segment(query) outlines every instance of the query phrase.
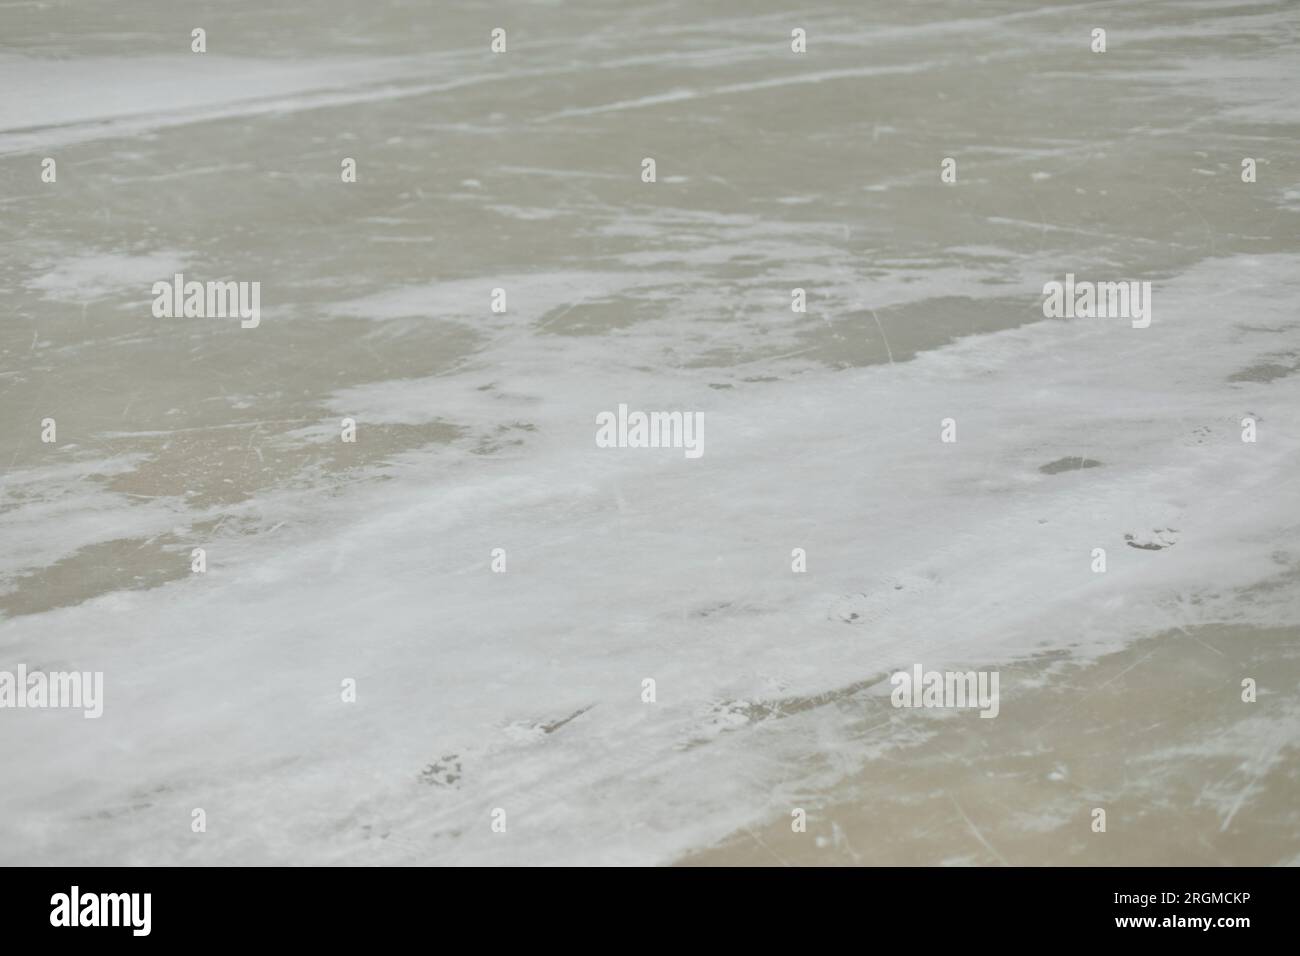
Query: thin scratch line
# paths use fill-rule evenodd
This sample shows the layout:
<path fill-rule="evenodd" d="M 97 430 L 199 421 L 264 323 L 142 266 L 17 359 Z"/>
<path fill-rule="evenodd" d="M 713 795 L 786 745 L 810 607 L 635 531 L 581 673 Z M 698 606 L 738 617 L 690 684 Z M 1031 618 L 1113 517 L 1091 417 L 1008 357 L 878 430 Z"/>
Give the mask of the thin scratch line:
<path fill-rule="evenodd" d="M 894 364 L 894 360 L 891 349 L 882 325 L 873 308 L 869 310 L 879 329 L 885 345 L 890 364 Z"/>
<path fill-rule="evenodd" d="M 948 793 L 949 798 L 962 817 L 971 831 L 983 846 L 989 850 L 1004 866 L 1011 866 L 1008 862 L 984 836 L 967 815 L 952 793 Z"/>

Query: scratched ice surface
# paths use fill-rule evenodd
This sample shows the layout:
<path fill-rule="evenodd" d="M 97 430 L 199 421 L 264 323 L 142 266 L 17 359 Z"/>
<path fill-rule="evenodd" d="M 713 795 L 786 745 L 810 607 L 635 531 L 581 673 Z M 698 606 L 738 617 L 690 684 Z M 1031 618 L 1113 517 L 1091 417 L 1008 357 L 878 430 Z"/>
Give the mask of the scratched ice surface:
<path fill-rule="evenodd" d="M 1021 3 L 539 3 L 401 3 L 124 3 L 0 3 L 0 666 L 105 672 L 104 717 L 69 711 L 0 710 L 0 860 L 7 862 L 659 863 L 783 815 L 797 795 L 873 765 L 846 705 L 913 661 L 994 666 L 1048 650 L 1095 656 L 1172 627 L 1295 627 L 1300 506 L 1300 150 L 1300 14 L 1290 2 Z M 1066 274 L 1154 283 L 1151 328 L 1112 319 L 1043 320 L 1041 286 Z M 262 323 L 152 317 L 151 284 L 181 270 L 188 278 L 261 281 Z M 595 447 L 594 416 L 617 407 L 703 411 L 705 454 Z M 1294 783 L 1299 720 L 1263 718 Z M 1108 573 L 1089 573 L 1092 548 L 1108 549 Z M 207 29 L 208 53 L 188 52 L 193 27 Z M 791 28 L 807 29 L 808 53 L 790 53 Z M 1239 441 L 1244 416 L 1258 420 L 1260 442 Z M 496 26 L 508 29 L 508 53 L 487 50 Z M 358 182 L 340 183 L 341 158 L 357 159 Z M 1241 158 L 1258 158 L 1258 182 L 1241 182 Z M 1095 26 L 1109 30 L 1105 55 L 1088 50 Z M 1223 815 L 1249 820 L 1249 789 Z M 957 159 L 958 182 L 939 182 L 942 158 Z M 39 441 L 43 418 L 57 419 L 58 444 Z M 43 157 L 57 158 L 57 184 L 40 182 Z M 807 550 L 808 573 L 791 574 L 791 549 Z M 193 547 L 206 548 L 208 572 L 190 574 Z M 508 834 L 490 832 L 492 809 L 508 811 Z M 489 571 L 491 549 L 506 549 L 508 573 Z M 939 443 L 945 417 L 957 419 L 958 442 Z M 357 421 L 357 443 L 338 440 L 343 417 Z M 507 289 L 508 312 L 489 310 L 492 289 Z M 207 811 L 208 833 L 190 833 L 194 807 Z M 656 158 L 658 182 L 640 182 L 645 156 Z M 794 287 L 807 289 L 807 313 L 790 311 Z"/>

